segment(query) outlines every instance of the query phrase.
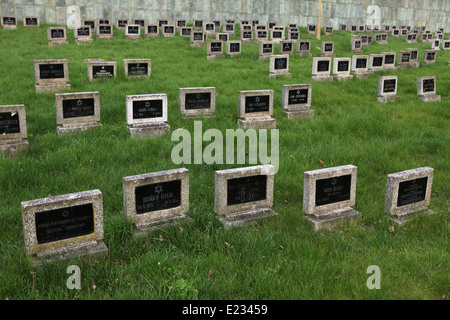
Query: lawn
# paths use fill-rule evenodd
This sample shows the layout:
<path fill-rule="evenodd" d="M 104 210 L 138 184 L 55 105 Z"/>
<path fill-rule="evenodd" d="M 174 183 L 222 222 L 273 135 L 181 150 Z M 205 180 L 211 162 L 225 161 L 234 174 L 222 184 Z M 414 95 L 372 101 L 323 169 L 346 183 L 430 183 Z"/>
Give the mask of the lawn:
<path fill-rule="evenodd" d="M 450 172 L 450 72 L 449 68 L 450 51 L 438 51 L 436 64 L 410 69 L 374 72 L 369 78 L 342 82 L 323 83 L 311 81 L 312 58 L 292 56 L 289 63 L 292 78 L 269 79 L 269 61 L 258 61 L 258 43 L 242 44 L 242 56 L 211 60 L 206 60 L 206 47 L 191 47 L 188 38 L 183 37 L 125 40 L 124 31 L 114 30 L 114 38 L 110 40 L 95 39 L 93 43 L 80 46 L 74 43 L 73 30 L 68 30 L 69 46 L 48 47 L 46 24 L 36 31 L 20 26 L 15 31 L 0 29 L 0 105 L 24 104 L 26 109 L 29 149 L 21 156 L 0 158 L 0 299 L 317 299 L 448 299 L 450 293 L 448 219 Z M 242 90 L 274 89 L 274 113 L 279 131 L 279 170 L 275 176 L 274 209 L 279 215 L 247 227 L 225 230 L 214 213 L 214 171 L 245 166 L 251 164 L 173 164 L 170 151 L 179 143 L 171 140 L 171 133 L 159 138 L 131 139 L 126 124 L 125 95 L 166 93 L 168 97 L 168 123 L 173 131 L 183 127 L 193 133 L 195 121 L 183 119 L 178 110 L 178 89 L 186 87 L 216 87 L 216 117 L 202 120 L 203 129 L 237 129 L 238 92 Z M 22 225 L 21 202 L 29 200 L 99 188 L 103 194 L 105 242 L 109 250 L 107 258 L 80 259 L 34 267 L 26 255 Z M 171 169 L 185 167 L 190 171 L 190 223 L 157 230 L 140 239 L 133 238 L 133 225 L 123 214 L 122 177 Z M 348 164 L 358 166 L 358 174 L 355 209 L 362 213 L 362 219 L 356 223 L 343 225 L 335 230 L 314 231 L 304 218 L 302 210 L 303 172 Z M 35 93 L 33 59 L 68 59 L 71 92 L 100 92 L 102 129 L 57 137 L 54 94 Z M 430 208 L 438 214 L 420 218 L 400 226 L 392 224 L 384 210 L 387 174 L 425 166 L 435 168 Z M 312 83 L 312 108 L 315 112 L 314 119 L 287 119 L 281 109 L 282 85 Z M 118 63 L 117 78 L 88 82 L 86 60 L 97 58 Z M 419 62 L 430 43 L 407 44 L 404 39 L 390 36 L 386 45 L 374 43 L 364 49 L 364 54 L 401 51 L 407 48 L 419 48 Z M 398 74 L 398 101 L 386 104 L 377 103 L 378 76 Z M 123 59 L 150 58 L 152 62 L 151 78 L 127 80 L 124 75 Z M 437 103 L 423 103 L 417 95 L 417 77 L 437 75 L 437 93 L 443 100 Z M 331 36 L 322 36 L 322 40 L 334 40 L 336 57 L 351 57 L 350 33 L 337 31 Z M 69 290 L 66 285 L 69 265 L 78 265 L 81 271 L 81 289 Z M 381 290 L 369 290 L 365 284 L 370 275 L 366 271 L 370 265 L 377 265 L 381 272 Z M 312 56 L 320 56 L 320 41 L 306 34 L 306 28 L 300 28 L 300 38 L 312 39 Z"/>

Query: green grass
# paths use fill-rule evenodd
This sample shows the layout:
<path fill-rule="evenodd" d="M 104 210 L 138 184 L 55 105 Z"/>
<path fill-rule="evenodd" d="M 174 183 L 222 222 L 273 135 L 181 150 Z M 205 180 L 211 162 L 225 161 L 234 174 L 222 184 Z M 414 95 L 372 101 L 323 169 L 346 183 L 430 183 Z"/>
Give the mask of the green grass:
<path fill-rule="evenodd" d="M 269 61 L 258 61 L 258 44 L 243 44 L 242 56 L 208 61 L 205 47 L 190 47 L 188 37 L 126 40 L 123 31 L 115 30 L 113 40 L 95 39 L 94 43 L 77 46 L 69 29 L 68 46 L 48 47 L 44 24 L 39 30 L 26 30 L 20 25 L 16 31 L 0 29 L 0 104 L 25 104 L 30 145 L 26 153 L 14 158 L 0 158 L 0 299 L 449 299 L 448 222 L 450 155 L 449 117 L 450 95 L 449 52 L 439 51 L 436 64 L 405 70 L 378 72 L 365 79 L 355 79 L 349 82 L 317 83 L 311 80 L 312 58 L 293 56 L 289 59 L 292 78 L 269 79 Z M 171 150 L 178 142 L 172 142 L 169 135 L 155 139 L 134 140 L 130 138 L 125 121 L 125 96 L 134 94 L 167 93 L 171 131 L 184 127 L 193 133 L 194 121 L 182 119 L 178 111 L 178 88 L 216 86 L 216 118 L 203 120 L 203 132 L 209 128 L 236 129 L 238 92 L 242 90 L 274 89 L 274 114 L 280 134 L 280 168 L 275 177 L 274 209 L 280 215 L 245 228 L 225 230 L 214 214 L 214 171 L 243 165 L 179 165 L 190 170 L 190 216 L 194 219 L 193 223 L 152 232 L 142 239 L 134 240 L 131 222 L 124 219 L 122 199 L 122 177 L 176 168 L 171 159 Z M 108 258 L 79 260 L 33 267 L 25 253 L 20 202 L 28 200 L 99 188 L 103 192 L 105 240 L 109 253 Z M 360 223 L 343 226 L 334 231 L 315 232 L 304 218 L 302 210 L 303 171 L 348 164 L 359 166 L 355 209 L 363 213 Z M 68 58 L 71 92 L 100 91 L 102 129 L 69 136 L 56 136 L 55 103 L 54 94 L 36 93 L 34 88 L 33 59 Z M 429 165 L 435 170 L 430 208 L 439 214 L 416 220 L 394 229 L 383 209 L 387 174 Z M 313 83 L 312 104 L 316 116 L 311 120 L 290 120 L 285 117 L 280 107 L 283 84 Z M 86 62 L 89 57 L 118 62 L 118 77 L 89 83 Z M 150 58 L 152 62 L 152 78 L 144 80 L 125 80 L 122 60 L 128 58 Z M 398 101 L 380 105 L 376 100 L 378 76 L 398 74 Z M 437 75 L 437 92 L 442 98 L 441 103 L 424 103 L 417 97 L 416 77 Z M 430 44 L 407 44 L 404 39 L 388 37 L 389 44 L 381 45 L 375 43 L 363 50 L 365 54 L 398 51 L 411 47 L 419 48 L 419 60 Z M 335 32 L 332 36 L 322 36 L 322 40 L 334 40 L 336 57 L 351 57 L 350 33 Z M 74 263 L 81 268 L 81 290 L 68 290 L 66 268 Z M 379 265 L 382 274 L 380 290 L 368 290 L 366 268 L 371 265 Z M 320 41 L 306 34 L 302 27 L 300 37 L 312 39 L 312 56 L 320 56 Z"/>

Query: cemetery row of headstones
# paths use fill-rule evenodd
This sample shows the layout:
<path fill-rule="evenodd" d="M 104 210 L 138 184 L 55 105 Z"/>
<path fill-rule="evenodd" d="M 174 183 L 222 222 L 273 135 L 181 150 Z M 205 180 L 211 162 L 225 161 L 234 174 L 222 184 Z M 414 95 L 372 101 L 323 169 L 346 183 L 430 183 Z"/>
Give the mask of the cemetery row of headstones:
<path fill-rule="evenodd" d="M 86 191 L 21 202 L 25 246 L 27 253 L 35 265 L 44 261 L 58 261 L 82 256 L 107 254 L 108 250 L 104 242 L 103 219 L 103 198 L 100 190 Z M 132 220 L 135 237 L 145 235 L 148 231 L 171 225 L 194 220 L 187 215 L 189 211 L 189 170 L 182 168 L 169 170 L 124 177 L 122 180 L 124 217 Z M 242 226 L 266 218 L 279 215 L 272 208 L 274 201 L 274 167 L 270 164 L 215 171 L 215 190 L 214 211 L 226 229 L 237 226 Z M 304 172 L 303 208 L 304 218 L 316 229 L 332 229 L 346 221 L 359 219 L 362 213 L 352 208 L 356 202 L 357 167 L 353 164 Z M 428 208 L 430 201 L 434 170 L 428 166 L 387 175 L 387 181 L 384 210 L 395 223 L 401 224 L 410 220 L 419 215 L 427 215 L 436 213 Z"/>

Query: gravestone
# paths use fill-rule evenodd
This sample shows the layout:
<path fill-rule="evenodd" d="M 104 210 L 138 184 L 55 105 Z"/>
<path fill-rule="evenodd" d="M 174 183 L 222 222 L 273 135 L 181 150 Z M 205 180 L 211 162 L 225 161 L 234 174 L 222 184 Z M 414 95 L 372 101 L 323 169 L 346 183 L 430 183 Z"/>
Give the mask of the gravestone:
<path fill-rule="evenodd" d="M 324 30 L 324 34 L 325 36 L 329 36 L 333 34 L 333 27 L 331 26 L 325 26 Z"/>
<path fill-rule="evenodd" d="M 170 131 L 170 126 L 166 122 L 168 118 L 167 109 L 167 94 L 144 94 L 142 95 L 126 95 L 126 118 L 131 137 L 136 138 L 158 137 L 165 134 Z"/>
<path fill-rule="evenodd" d="M 311 35 L 315 35 L 316 33 L 316 25 L 308 24 L 307 27 L 307 33 Z"/>
<path fill-rule="evenodd" d="M 409 51 L 401 51 L 398 53 L 397 68 L 406 68 L 411 67 L 411 52 Z"/>
<path fill-rule="evenodd" d="M 377 101 L 381 103 L 385 103 L 396 100 L 398 98 L 397 93 L 397 88 L 398 76 L 380 76 L 378 82 L 378 96 Z"/>
<path fill-rule="evenodd" d="M 249 43 L 253 42 L 253 31 L 251 30 L 241 30 L 240 33 L 240 38 L 243 43 Z"/>
<path fill-rule="evenodd" d="M 362 46 L 362 41 L 361 37 L 356 35 L 352 35 L 351 42 L 352 53 L 363 53 Z"/>
<path fill-rule="evenodd" d="M 342 166 L 315 170 L 304 172 L 303 212 L 306 214 L 305 218 L 313 225 L 316 230 L 323 229 L 332 229 L 338 225 L 350 220 L 355 220 L 361 217 L 361 213 L 351 207 L 355 205 L 357 174 L 357 167 L 353 165 Z"/>
<path fill-rule="evenodd" d="M 269 73 L 269 77 L 271 78 L 275 78 L 279 76 L 282 76 L 290 78 L 293 76 L 290 72 L 289 74 L 289 55 L 285 54 L 281 54 L 279 55 L 274 55 L 270 56 Z"/>
<path fill-rule="evenodd" d="M 117 62 L 113 61 L 106 62 L 102 61 L 92 61 L 87 63 L 89 81 L 93 82 L 94 81 L 101 78 L 115 78 L 117 73 Z"/>
<path fill-rule="evenodd" d="M 417 80 L 417 90 L 418 94 L 422 101 L 427 102 L 432 102 L 441 101 L 441 97 L 440 95 L 436 95 L 436 76 L 425 76 L 423 77 L 419 77 Z"/>
<path fill-rule="evenodd" d="M 421 42 L 428 42 L 428 35 L 426 33 L 422 33 L 420 38 Z"/>
<path fill-rule="evenodd" d="M 205 35 L 203 31 L 195 31 L 195 28 L 191 34 L 190 42 L 190 46 L 205 46 L 205 42 L 206 34 Z"/>
<path fill-rule="evenodd" d="M 222 22 L 219 20 L 214 20 L 212 21 L 214 24 L 216 33 L 217 32 L 219 32 L 222 27 Z"/>
<path fill-rule="evenodd" d="M 120 30 L 124 30 L 128 24 L 129 19 L 118 19 L 116 22 L 116 28 Z"/>
<path fill-rule="evenodd" d="M 426 65 L 428 64 L 432 64 L 436 62 L 436 53 L 438 53 L 434 50 L 424 50 L 423 60 L 422 63 Z"/>
<path fill-rule="evenodd" d="M 203 20 L 195 19 L 197 20 L 193 20 L 193 26 L 194 30 L 199 31 L 203 31 Z"/>
<path fill-rule="evenodd" d="M 70 89 L 71 85 L 66 82 L 70 81 L 68 73 L 68 61 L 65 59 L 54 59 L 50 60 L 33 60 L 34 70 L 35 86 L 36 92 L 52 93 L 64 90 Z"/>
<path fill-rule="evenodd" d="M 413 43 L 417 42 L 417 38 L 416 34 L 412 33 L 408 33 L 406 36 L 406 42 L 409 43 Z"/>
<path fill-rule="evenodd" d="M 141 38 L 141 32 L 140 30 L 141 26 L 136 24 L 128 24 L 126 27 L 125 31 L 125 35 L 126 39 L 135 40 L 137 40 Z"/>
<path fill-rule="evenodd" d="M 221 170 L 215 172 L 215 211 L 219 219 L 224 225 L 226 229 L 236 226 L 241 226 L 264 218 L 279 215 L 271 209 L 273 205 L 274 175 L 274 167 L 271 165 L 260 165 L 249 167 L 239 168 L 235 169 Z"/>
<path fill-rule="evenodd" d="M 254 27 L 254 30 L 262 30 L 260 31 L 264 30 L 268 30 L 267 27 L 267 25 L 263 25 L 260 24 L 252 26 Z"/>
<path fill-rule="evenodd" d="M 80 192 L 21 202 L 23 229 L 26 252 L 34 265 L 51 262 L 62 261 L 77 257 L 98 256 L 107 255 L 108 250 L 103 240 L 103 211 L 102 194 L 98 189 Z"/>
<path fill-rule="evenodd" d="M 312 74 L 312 79 L 315 81 L 323 81 L 328 82 L 333 81 L 333 77 L 329 74 L 331 74 L 331 61 L 332 63 L 331 57 L 314 57 L 313 59 Z"/>
<path fill-rule="evenodd" d="M 240 56 L 241 54 L 242 42 L 238 40 L 233 40 L 231 41 L 227 41 L 226 44 L 226 54 L 230 56 Z"/>
<path fill-rule="evenodd" d="M 185 221 L 193 221 L 186 214 L 189 209 L 189 171 L 184 168 L 176 169 L 125 177 L 122 179 L 123 185 L 123 199 L 124 213 L 125 217 L 132 220 L 134 227 L 134 236 L 146 235 L 147 231 L 161 228 L 166 226 Z"/>
<path fill-rule="evenodd" d="M 145 37 L 148 38 L 158 37 L 159 35 L 159 25 L 157 24 L 147 24 L 145 28 Z"/>
<path fill-rule="evenodd" d="M 209 23 L 204 23 L 203 30 L 207 35 L 213 35 L 215 32 L 215 26 L 213 22 L 207 22 Z"/>
<path fill-rule="evenodd" d="M 40 26 L 40 22 L 39 17 L 35 16 L 24 16 L 23 19 L 23 23 L 24 27 L 31 28 L 39 28 Z"/>
<path fill-rule="evenodd" d="M 310 110 L 311 104 L 312 84 L 294 84 L 292 85 L 283 85 L 282 90 L 282 99 L 281 106 L 288 119 L 303 118 L 314 118 L 314 110 Z"/>
<path fill-rule="evenodd" d="M 50 46 L 67 45 L 68 43 L 66 33 L 66 29 L 63 25 L 62 27 L 48 27 L 47 30 L 48 45 Z"/>
<path fill-rule="evenodd" d="M 334 57 L 334 41 L 322 41 L 321 46 L 321 56 L 324 57 Z"/>
<path fill-rule="evenodd" d="M 382 33 L 380 34 L 381 38 L 381 40 L 377 43 L 381 44 L 385 44 L 389 43 L 387 41 L 387 33 Z"/>
<path fill-rule="evenodd" d="M 252 31 L 253 29 L 252 25 L 248 24 L 244 25 L 241 25 L 240 31 L 241 30 Z"/>
<path fill-rule="evenodd" d="M 144 19 L 135 19 L 133 22 L 133 24 L 138 25 L 143 28 L 144 28 L 146 24 Z"/>
<path fill-rule="evenodd" d="M 288 36 L 287 40 L 295 41 L 295 42 L 299 40 L 300 38 L 300 33 L 299 31 L 295 31 L 289 30 L 288 32 Z"/>
<path fill-rule="evenodd" d="M 288 40 L 284 40 L 286 41 L 281 41 L 279 44 L 279 54 L 282 54 L 293 55 L 293 54 L 296 49 L 296 41 Z"/>
<path fill-rule="evenodd" d="M 333 61 L 333 75 L 336 80 L 341 81 L 349 80 L 353 79 L 353 75 L 350 74 L 351 60 L 350 58 L 334 58 Z"/>
<path fill-rule="evenodd" d="M 256 41 L 260 42 L 264 41 L 268 41 L 269 37 L 268 34 L 268 30 L 256 30 L 256 32 L 255 37 Z"/>
<path fill-rule="evenodd" d="M 252 20 L 251 23 L 253 28 L 254 28 L 255 30 L 256 26 L 260 25 L 260 24 L 259 20 Z"/>
<path fill-rule="evenodd" d="M 0 155 L 8 155 L 15 156 L 21 153 L 27 149 L 29 144 L 27 140 L 28 135 L 27 132 L 25 108 L 25 105 L 0 105 Z"/>
<path fill-rule="evenodd" d="M 165 25 L 169 24 L 169 20 L 165 18 L 161 18 L 157 20 L 157 24 L 159 28 L 162 28 L 163 25 Z"/>
<path fill-rule="evenodd" d="M 96 21 L 94 20 L 88 19 L 84 19 L 86 20 L 82 20 L 82 26 L 89 26 L 91 29 L 91 33 L 95 33 L 96 25 Z"/>
<path fill-rule="evenodd" d="M 388 175 L 387 179 L 385 205 L 385 212 L 389 214 L 391 220 L 399 224 L 404 223 L 419 215 L 428 215 L 437 213 L 428 208 L 430 201 L 434 169 L 429 167 L 422 167 L 414 169 L 402 171 Z"/>
<path fill-rule="evenodd" d="M 60 135 L 102 127 L 103 126 L 99 123 L 100 119 L 100 96 L 99 92 L 82 92 L 80 93 L 69 93 L 55 94 L 56 116 L 57 130 L 57 134 Z"/>
<path fill-rule="evenodd" d="M 223 52 L 223 41 L 217 40 L 207 40 L 207 59 L 209 60 L 213 59 L 222 58 L 224 57 Z"/>
<path fill-rule="evenodd" d="M 384 69 L 395 70 L 396 68 L 396 53 L 394 52 L 383 52 L 382 54 L 384 55 L 384 59 L 383 63 Z"/>
<path fill-rule="evenodd" d="M 97 22 L 97 26 L 100 25 L 110 25 L 111 23 L 110 19 L 106 19 L 102 18 L 104 19 L 98 19 Z"/>
<path fill-rule="evenodd" d="M 358 31 L 359 33 L 363 33 L 366 32 L 366 26 L 364 25 L 359 25 L 358 27 Z"/>
<path fill-rule="evenodd" d="M 307 56 L 311 57 L 313 55 L 310 53 L 311 45 L 311 40 L 306 40 L 302 39 L 297 42 L 297 54 L 300 56 Z"/>
<path fill-rule="evenodd" d="M 184 37 L 188 37 L 190 38 L 193 28 L 191 27 L 182 27 L 184 28 L 180 28 L 180 35 Z"/>
<path fill-rule="evenodd" d="M 339 29 L 341 31 L 348 31 L 347 26 L 346 24 L 340 24 Z"/>
<path fill-rule="evenodd" d="M 17 27 L 17 18 L 14 16 L 2 16 L 1 19 L 1 26 L 5 29 L 16 29 Z"/>
<path fill-rule="evenodd" d="M 357 25 L 351 25 L 350 28 L 350 32 L 354 33 L 357 32 Z"/>
<path fill-rule="evenodd" d="M 444 40 L 442 43 L 442 49 L 445 50 L 450 50 L 450 40 Z"/>
<path fill-rule="evenodd" d="M 195 88 L 179 88 L 179 110 L 184 118 L 199 118 L 206 117 L 208 118 L 215 117 L 215 103 L 216 87 L 199 87 Z"/>
<path fill-rule="evenodd" d="M 163 37 L 174 37 L 175 35 L 175 27 L 176 26 L 167 24 L 162 27 L 162 33 Z"/>
<path fill-rule="evenodd" d="M 269 60 L 270 58 L 270 56 L 272 56 L 274 52 L 274 43 L 270 41 L 261 41 L 259 44 L 259 59 L 260 61 L 265 60 Z"/>
<path fill-rule="evenodd" d="M 384 26 L 384 31 L 387 33 L 391 31 L 391 26 L 387 25 Z"/>
<path fill-rule="evenodd" d="M 80 45 L 88 43 L 93 42 L 92 36 L 91 33 L 91 28 L 88 26 L 81 26 L 83 27 L 75 28 L 74 31 L 75 42 L 79 45 Z"/>
<path fill-rule="evenodd" d="M 216 33 L 216 40 L 221 40 L 219 41 L 227 42 L 229 39 L 229 34 L 225 33 Z"/>
<path fill-rule="evenodd" d="M 440 50 L 441 40 L 439 39 L 433 39 L 431 49 L 434 50 L 438 51 Z"/>
<path fill-rule="evenodd" d="M 353 56 L 352 57 L 352 70 L 357 78 L 366 78 L 369 76 L 368 69 L 369 56 L 367 55 L 355 55 Z"/>
<path fill-rule="evenodd" d="M 384 62 L 385 58 L 384 54 L 370 54 L 369 59 L 369 72 L 379 71 L 384 69 Z"/>
<path fill-rule="evenodd" d="M 276 22 L 270 21 L 267 23 L 267 28 L 268 30 L 272 30 L 274 26 L 278 25 L 277 24 Z"/>
<path fill-rule="evenodd" d="M 392 33 L 391 35 L 395 37 L 399 37 L 400 35 L 400 30 L 396 29 L 394 29 L 393 28 Z"/>
<path fill-rule="evenodd" d="M 367 47 L 369 44 L 369 36 L 367 35 L 360 35 L 361 39 L 362 48 L 363 47 Z"/>
<path fill-rule="evenodd" d="M 124 66 L 125 76 L 127 79 L 136 78 L 150 78 L 151 76 L 151 59 L 125 59 L 123 60 Z"/>
<path fill-rule="evenodd" d="M 96 34 L 97 32 L 97 37 L 100 39 L 112 39 L 113 37 L 113 28 L 112 24 L 98 24 Z"/>
<path fill-rule="evenodd" d="M 179 32 L 182 28 L 188 27 L 187 26 L 187 20 L 185 19 L 177 19 L 176 18 L 175 25 Z"/>
<path fill-rule="evenodd" d="M 262 129 L 272 129 L 276 128 L 277 120 L 271 117 L 273 114 L 273 102 L 274 90 L 251 90 L 249 91 L 240 91 L 238 98 L 238 119 L 237 123 L 239 127 L 245 128 Z"/>
<path fill-rule="evenodd" d="M 270 38 L 272 42 L 276 42 L 276 43 L 280 42 L 284 40 L 284 29 L 283 31 L 281 30 L 272 29 L 270 32 Z"/>
<path fill-rule="evenodd" d="M 225 23 L 223 26 L 223 31 L 224 33 L 228 33 L 230 37 L 235 37 L 235 24 L 233 23 Z"/>
<path fill-rule="evenodd" d="M 408 29 L 406 28 L 401 28 L 400 31 L 400 36 L 406 38 L 408 34 Z"/>

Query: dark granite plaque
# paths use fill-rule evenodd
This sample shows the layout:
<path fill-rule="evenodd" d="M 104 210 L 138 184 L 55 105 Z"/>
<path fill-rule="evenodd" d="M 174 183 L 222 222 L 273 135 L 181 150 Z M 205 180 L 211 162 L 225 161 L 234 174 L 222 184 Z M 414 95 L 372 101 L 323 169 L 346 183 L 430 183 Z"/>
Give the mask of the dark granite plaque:
<path fill-rule="evenodd" d="M 383 57 L 374 57 L 372 61 L 372 66 L 375 67 L 381 67 L 383 64 Z"/>
<path fill-rule="evenodd" d="M 394 35 L 398 35 L 399 34 L 399 30 L 394 30 Z"/>
<path fill-rule="evenodd" d="M 354 31 L 358 30 L 357 29 L 357 27 L 355 26 L 351 26 L 351 30 Z"/>
<path fill-rule="evenodd" d="M 368 36 L 363 36 L 365 35 L 361 36 L 361 41 L 364 43 L 368 42 Z"/>
<path fill-rule="evenodd" d="M 322 60 L 323 61 L 318 61 L 317 64 L 317 71 L 320 72 L 324 72 L 329 71 L 330 63 L 330 61 L 326 61 Z"/>
<path fill-rule="evenodd" d="M 364 31 L 365 27 L 364 29 L 364 26 L 360 26 L 359 29 L 359 31 Z"/>
<path fill-rule="evenodd" d="M 349 61 L 338 61 L 337 71 L 342 72 L 349 71 Z"/>
<path fill-rule="evenodd" d="M 240 52 L 240 43 L 230 43 L 230 52 Z"/>
<path fill-rule="evenodd" d="M 86 26 L 90 26 L 92 30 L 93 29 L 95 28 L 95 22 L 93 21 L 85 21 L 84 24 Z"/>
<path fill-rule="evenodd" d="M 146 26 L 145 25 L 145 20 L 139 19 L 140 20 L 136 20 L 135 19 L 134 24 L 140 25 L 142 27 Z"/>
<path fill-rule="evenodd" d="M 203 33 L 199 32 L 194 32 L 193 36 L 193 40 L 198 41 L 203 41 Z"/>
<path fill-rule="evenodd" d="M 94 224 L 94 212 L 92 203 L 63 208 L 39 212 L 35 213 L 35 221 L 37 241 L 38 245 L 91 234 L 95 231 Z"/>
<path fill-rule="evenodd" d="M 430 32 L 428 35 L 428 39 L 432 39 L 433 37 L 433 36 Z"/>
<path fill-rule="evenodd" d="M 376 35 L 376 41 L 381 41 L 381 35 Z"/>
<path fill-rule="evenodd" d="M 186 21 L 182 20 L 178 21 L 177 22 L 177 27 L 181 28 L 179 27 L 185 27 L 186 25 Z"/>
<path fill-rule="evenodd" d="M 110 34 L 112 33 L 112 29 L 111 26 L 107 25 L 103 25 L 99 27 L 99 33 L 102 34 Z"/>
<path fill-rule="evenodd" d="M 114 66 L 110 65 L 96 65 L 92 66 L 92 72 L 93 78 L 112 77 L 114 77 Z"/>
<path fill-rule="evenodd" d="M 326 33 L 330 33 L 334 30 L 330 27 L 327 27 L 325 31 Z"/>
<path fill-rule="evenodd" d="M 33 26 L 37 25 L 38 23 L 37 18 L 25 18 L 25 21 L 26 25 Z"/>
<path fill-rule="evenodd" d="M 227 204 L 228 206 L 264 200 L 266 199 L 267 185 L 267 175 L 257 175 L 255 176 L 236 178 L 227 180 Z"/>
<path fill-rule="evenodd" d="M 272 37 L 275 38 L 282 38 L 282 32 L 280 31 L 275 31 L 272 33 Z"/>
<path fill-rule="evenodd" d="M 360 48 L 361 46 L 361 41 L 355 41 L 355 48 Z"/>
<path fill-rule="evenodd" d="M 200 109 L 207 109 L 211 108 L 211 93 L 209 92 L 200 92 L 196 93 L 186 93 L 185 96 L 185 109 L 187 110 Z"/>
<path fill-rule="evenodd" d="M 411 55 L 408 53 L 404 53 L 403 52 L 401 61 L 404 62 L 409 62 L 410 60 Z"/>
<path fill-rule="evenodd" d="M 119 20 L 118 22 L 118 26 L 121 27 L 126 27 L 128 23 L 128 21 L 126 20 Z"/>
<path fill-rule="evenodd" d="M 14 17 L 3 17 L 3 24 L 6 25 L 16 25 L 16 18 Z"/>
<path fill-rule="evenodd" d="M 291 32 L 290 35 L 290 39 L 294 40 L 298 40 L 298 32 Z"/>
<path fill-rule="evenodd" d="M 252 26 L 258 25 L 259 24 L 259 20 L 253 20 L 252 22 Z"/>
<path fill-rule="evenodd" d="M 384 41 L 387 39 L 387 38 L 385 34 L 384 33 L 381 37 L 383 42 Z"/>
<path fill-rule="evenodd" d="M 128 34 L 139 34 L 139 26 L 133 26 L 129 25 L 128 27 L 127 25 Z"/>
<path fill-rule="evenodd" d="M 262 31 L 258 31 L 257 34 L 258 34 L 258 38 L 266 38 L 267 36 L 267 31 L 263 30 Z"/>
<path fill-rule="evenodd" d="M 137 76 L 148 75 L 149 66 L 148 63 L 128 63 L 128 75 L 131 76 Z"/>
<path fill-rule="evenodd" d="M 308 29 L 310 31 L 315 31 L 316 30 L 316 26 L 314 25 L 310 25 Z"/>
<path fill-rule="evenodd" d="M 81 27 L 77 29 L 77 35 L 80 36 L 89 36 L 90 34 L 90 28 L 88 27 Z"/>
<path fill-rule="evenodd" d="M 95 112 L 94 98 L 85 98 L 83 99 L 66 99 L 62 101 L 63 113 L 63 119 L 69 118 L 84 117 L 93 116 Z"/>
<path fill-rule="evenodd" d="M 395 92 L 396 83 L 396 79 L 387 79 L 389 80 L 385 80 L 384 79 L 383 90 L 384 93 Z"/>
<path fill-rule="evenodd" d="M 218 41 L 220 42 L 211 42 L 210 44 L 210 48 L 211 52 L 221 52 L 222 50 L 222 42 Z"/>
<path fill-rule="evenodd" d="M 181 205 L 181 180 L 172 180 L 174 181 L 163 182 L 136 187 L 135 192 L 136 214 L 140 214 L 173 208 L 177 207 Z"/>
<path fill-rule="evenodd" d="M 230 24 L 228 24 L 224 27 L 226 27 L 226 31 L 234 31 L 234 25 Z"/>
<path fill-rule="evenodd" d="M 292 43 L 286 42 L 288 43 L 283 43 L 282 46 L 284 52 L 288 52 L 293 50 L 293 48 Z"/>
<path fill-rule="evenodd" d="M 99 19 L 99 24 L 110 24 L 110 21 L 107 19 L 101 19 L 100 21 Z"/>
<path fill-rule="evenodd" d="M 431 92 L 435 91 L 435 83 L 434 79 L 426 79 L 424 80 L 423 81 L 423 92 Z"/>
<path fill-rule="evenodd" d="M 271 29 L 277 24 L 275 23 L 269 23 L 268 26 L 269 29 Z"/>
<path fill-rule="evenodd" d="M 157 100 L 137 100 L 133 101 L 133 119 L 157 118 L 163 117 L 163 102 L 162 98 Z"/>
<path fill-rule="evenodd" d="M 245 99 L 245 113 L 267 112 L 269 111 L 270 107 L 270 96 L 268 95 L 261 95 L 259 96 L 247 96 Z"/>
<path fill-rule="evenodd" d="M 0 112 L 0 135 L 20 133 L 20 129 L 19 116 L 18 112 Z"/>
<path fill-rule="evenodd" d="M 186 36 L 190 36 L 191 32 L 191 29 L 189 28 L 182 28 L 181 31 L 182 35 Z"/>
<path fill-rule="evenodd" d="M 206 23 L 208 24 L 205 24 L 205 30 L 209 31 L 213 31 L 214 29 L 214 24 L 210 23 Z"/>
<path fill-rule="evenodd" d="M 226 34 L 220 34 L 219 36 L 219 40 L 222 41 L 228 41 L 228 35 Z"/>
<path fill-rule="evenodd" d="M 445 43 L 444 41 L 444 48 L 450 48 L 450 41 L 446 41 Z"/>
<path fill-rule="evenodd" d="M 298 104 L 306 104 L 308 101 L 308 89 L 298 89 L 296 90 L 289 90 L 288 93 L 288 103 L 289 105 Z"/>
<path fill-rule="evenodd" d="M 392 64 L 394 63 L 395 55 L 385 55 L 384 65 L 385 64 Z"/>
<path fill-rule="evenodd" d="M 252 30 L 252 26 L 250 25 L 243 25 L 242 29 L 245 30 Z"/>
<path fill-rule="evenodd" d="M 341 28 L 342 31 L 346 31 L 347 29 L 347 25 L 342 25 Z"/>
<path fill-rule="evenodd" d="M 287 69 L 288 58 L 275 58 L 274 65 L 275 70 L 286 69 Z"/>
<path fill-rule="evenodd" d="M 266 26 L 264 25 L 258 25 L 257 27 L 256 25 L 256 30 L 266 30 Z"/>
<path fill-rule="evenodd" d="M 147 32 L 150 33 L 158 33 L 158 27 L 154 25 L 149 25 L 147 29 Z"/>
<path fill-rule="evenodd" d="M 57 79 L 64 78 L 64 66 L 61 62 L 61 64 L 40 64 L 39 67 L 39 78 L 42 79 Z"/>
<path fill-rule="evenodd" d="M 423 201 L 425 199 L 427 187 L 428 177 L 419 178 L 407 181 L 400 182 L 398 192 L 397 205 L 398 207 L 403 206 L 417 202 Z"/>
<path fill-rule="evenodd" d="M 166 20 L 159 20 L 159 27 L 163 27 L 161 26 L 168 24 L 168 21 Z"/>
<path fill-rule="evenodd" d="M 271 44 L 263 44 L 263 53 L 272 53 L 273 51 L 273 44 L 269 43 Z"/>
<path fill-rule="evenodd" d="M 249 31 L 245 31 L 244 33 L 243 31 L 243 38 L 247 39 L 251 39 L 252 38 L 252 34 L 251 30 L 249 33 Z"/>
<path fill-rule="evenodd" d="M 195 21 L 194 27 L 195 26 L 197 28 L 202 28 L 203 26 L 203 21 Z"/>
<path fill-rule="evenodd" d="M 309 42 L 300 42 L 300 50 L 303 51 L 308 51 L 310 50 L 309 46 Z"/>
<path fill-rule="evenodd" d="M 366 68 L 367 66 L 367 59 L 357 58 L 356 61 L 356 68 Z"/>
<path fill-rule="evenodd" d="M 430 61 L 435 60 L 435 52 L 428 52 L 426 58 L 426 60 Z"/>
<path fill-rule="evenodd" d="M 164 26 L 164 32 L 167 33 L 174 33 L 174 27 L 172 26 Z"/>
<path fill-rule="evenodd" d="M 50 32 L 51 38 L 64 38 L 65 33 L 63 29 L 52 29 Z"/>
<path fill-rule="evenodd" d="M 351 189 L 351 175 L 346 175 L 342 176 L 322 179 L 317 180 L 316 183 L 315 206 L 320 206 L 343 201 L 346 201 L 350 199 Z"/>

